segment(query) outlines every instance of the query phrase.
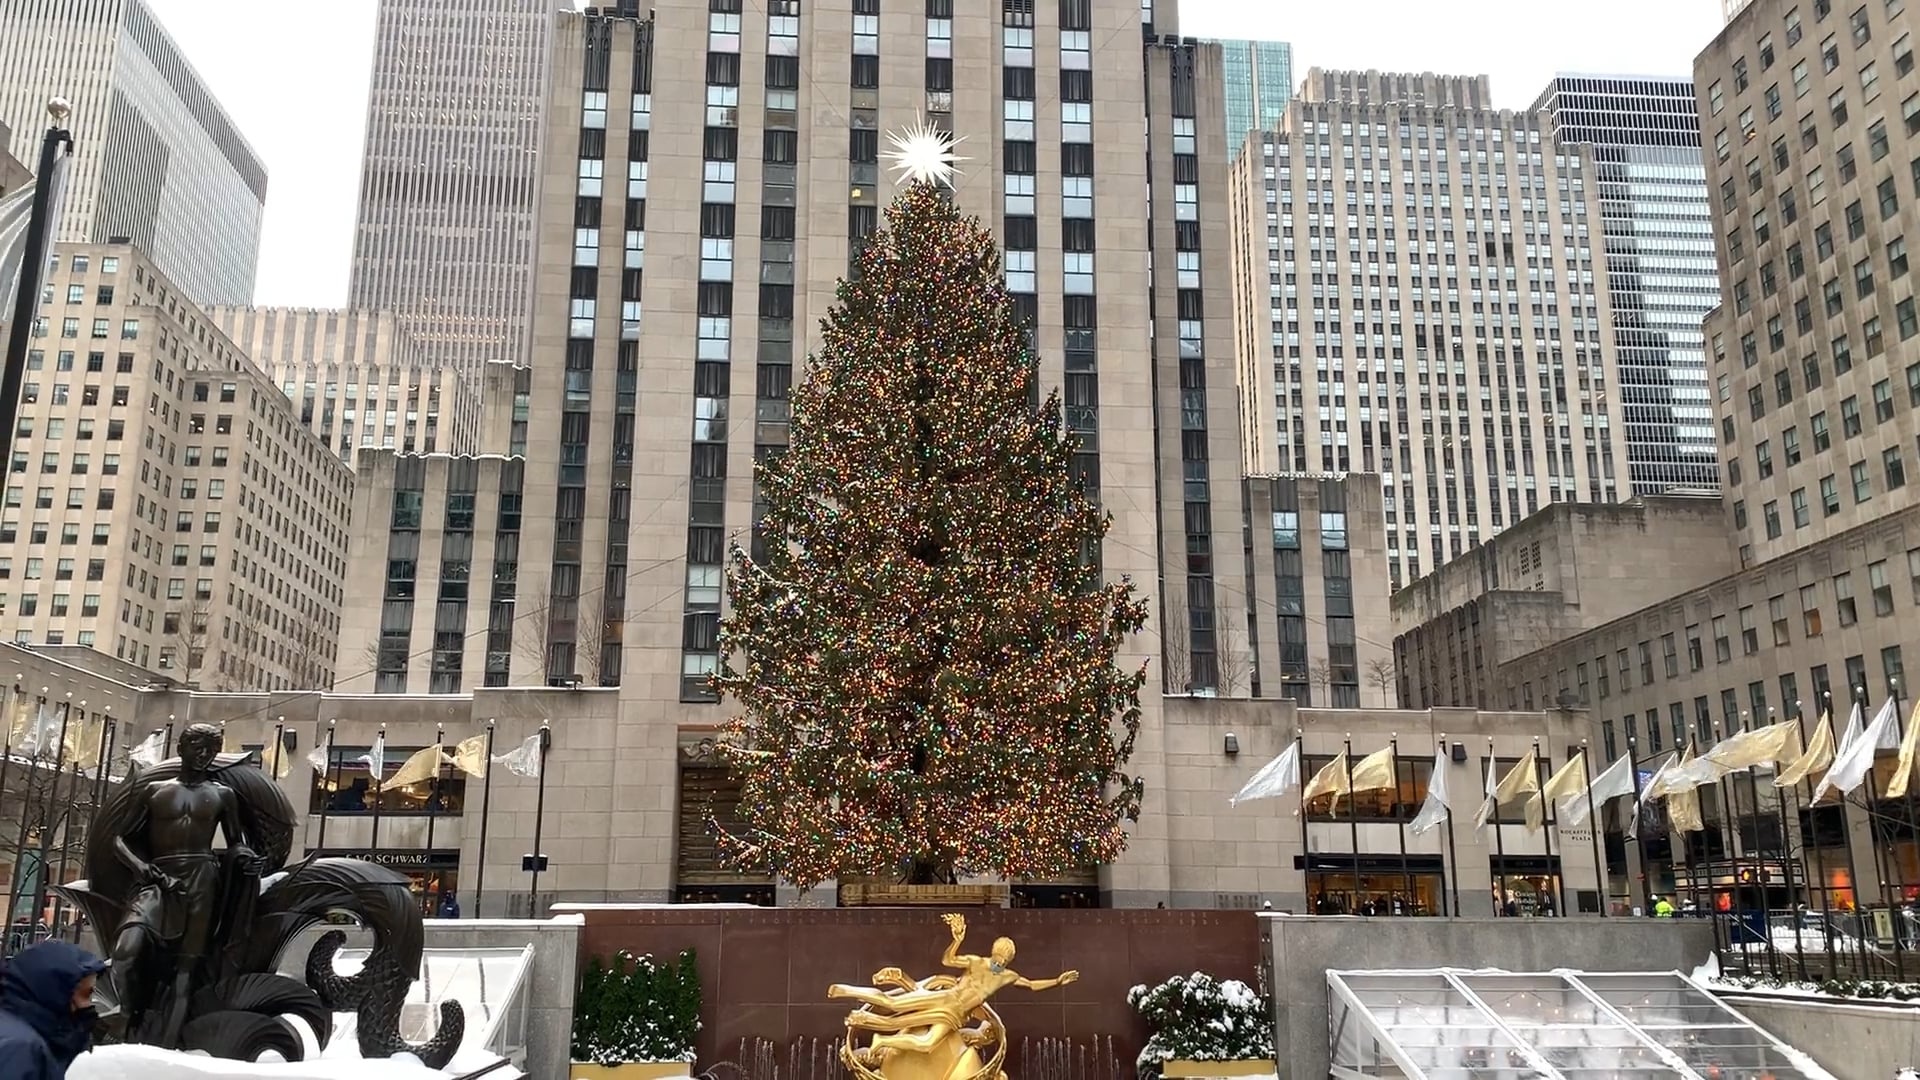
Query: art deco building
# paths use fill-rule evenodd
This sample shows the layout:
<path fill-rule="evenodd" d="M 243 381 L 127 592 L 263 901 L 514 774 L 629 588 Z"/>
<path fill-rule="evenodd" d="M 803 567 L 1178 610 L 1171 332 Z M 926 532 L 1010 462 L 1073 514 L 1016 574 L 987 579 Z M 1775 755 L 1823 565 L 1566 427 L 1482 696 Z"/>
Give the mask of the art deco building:
<path fill-rule="evenodd" d="M 147 257 L 132 246 L 61 244 L 55 250 L 29 352 L 0 519 L 0 622 L 14 642 L 84 646 L 183 683 L 211 688 L 264 690 L 326 687 L 332 675 L 340 624 L 351 473 L 300 422 L 283 394 Z"/>
<path fill-rule="evenodd" d="M 551 37 L 557 11 L 575 6 L 566 0 L 465 0 L 457 5 L 421 0 L 379 0 L 349 297 L 352 309 L 392 312 L 431 366 L 455 369 L 476 393 L 486 363 L 524 364 L 527 346 L 537 173 Z"/>
<path fill-rule="evenodd" d="M 1619 381 L 1614 393 L 1622 399 L 1631 491 L 1643 495 L 1678 489 L 1717 491 L 1719 473 L 1701 319 L 1719 303 L 1720 291 L 1693 87 L 1687 80 L 1564 76 L 1555 79 L 1535 102 L 1535 111 L 1548 118 L 1556 145 L 1585 144 L 1600 196 L 1606 277 L 1619 364 Z"/>
<path fill-rule="evenodd" d="M 12 128 L 12 155 L 24 162 L 36 162 L 50 98 L 66 97 L 73 107 L 67 125 L 76 143 L 58 240 L 79 243 L 132 242 L 196 304 L 243 304 L 252 300 L 267 179 L 264 165 L 143 0 L 11 0 L 0 8 L 0 123 Z"/>
<path fill-rule="evenodd" d="M 209 308 L 209 317 L 260 367 L 294 404 L 302 423 L 351 465 L 361 451 L 378 448 L 407 453 L 473 453 L 479 449 L 481 395 L 476 385 L 449 368 L 428 366 L 426 354 L 393 313 L 354 310 L 234 307 Z"/>
<path fill-rule="evenodd" d="M 1543 116 L 1492 109 L 1486 78 L 1312 70 L 1279 129 L 1249 142 L 1233 168 L 1235 346 L 1240 360 L 1242 438 L 1250 471 L 1377 472 L 1382 476 L 1388 571 L 1397 588 L 1549 503 L 1575 500 L 1614 501 L 1630 491 L 1595 169 L 1586 149 L 1555 145 Z"/>

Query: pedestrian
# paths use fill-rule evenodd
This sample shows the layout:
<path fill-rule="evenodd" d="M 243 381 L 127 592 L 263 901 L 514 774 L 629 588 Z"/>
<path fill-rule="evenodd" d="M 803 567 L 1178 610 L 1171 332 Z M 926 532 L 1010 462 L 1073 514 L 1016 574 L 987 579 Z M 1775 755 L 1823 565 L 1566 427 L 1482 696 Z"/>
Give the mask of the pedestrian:
<path fill-rule="evenodd" d="M 91 1001 L 97 977 L 107 967 L 101 959 L 73 944 L 56 940 L 37 944 L 15 956 L 0 973 L 0 1061 L 6 1062 L 10 1080 L 64 1080 L 72 1060 L 89 1049 L 97 1015 Z"/>
<path fill-rule="evenodd" d="M 1671 902 L 1664 896 L 1657 896 L 1653 908 L 1653 916 L 1657 918 L 1673 918 L 1675 914 L 1675 909 Z"/>
<path fill-rule="evenodd" d="M 443 894 L 440 899 L 437 917 L 441 919 L 459 919 L 461 914 L 459 903 L 454 892 L 448 891 Z"/>

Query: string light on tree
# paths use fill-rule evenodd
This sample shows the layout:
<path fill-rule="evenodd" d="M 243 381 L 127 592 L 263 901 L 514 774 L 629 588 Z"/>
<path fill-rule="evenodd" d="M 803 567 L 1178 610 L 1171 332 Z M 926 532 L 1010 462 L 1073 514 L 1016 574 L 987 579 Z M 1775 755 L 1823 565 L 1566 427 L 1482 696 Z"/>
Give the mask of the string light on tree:
<path fill-rule="evenodd" d="M 966 159 L 957 155 L 958 139 L 951 133 L 934 127 L 922 119 L 902 131 L 888 133 L 889 150 L 883 154 L 889 166 L 898 174 L 897 179 L 909 184 L 922 183 L 938 185 L 949 184 L 958 172 L 957 165 Z"/>
<path fill-rule="evenodd" d="M 720 830 L 717 841 L 730 863 L 808 887 L 834 876 L 892 873 L 925 885 L 977 874 L 1009 878 L 1058 876 L 1115 860 L 1140 809 L 1142 782 L 1124 771 L 1138 733 L 1145 668 L 1122 670 L 1115 657 L 1147 617 L 1130 581 L 1103 583 L 1081 556 L 1096 549 L 1111 525 L 1069 467 L 1076 448 L 1056 394 L 1036 409 L 1031 392 L 1038 367 L 1004 284 L 1001 253 L 979 221 L 962 217 L 937 185 L 952 174 L 952 139 L 923 127 L 893 138 L 906 183 L 825 321 L 821 347 L 792 389 L 789 447 L 756 463 L 756 485 L 765 509 L 756 549 L 732 545 L 715 689 L 740 706 L 721 745 L 742 785 L 738 835 Z"/>

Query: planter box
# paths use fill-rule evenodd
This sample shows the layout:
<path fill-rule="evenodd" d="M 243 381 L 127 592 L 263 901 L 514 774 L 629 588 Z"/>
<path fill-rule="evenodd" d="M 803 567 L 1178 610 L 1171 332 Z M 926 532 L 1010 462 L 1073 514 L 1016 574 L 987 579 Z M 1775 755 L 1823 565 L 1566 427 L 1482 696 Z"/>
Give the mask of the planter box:
<path fill-rule="evenodd" d="M 848 884 L 840 887 L 840 905 L 846 907 L 922 906 L 957 907 L 1005 907 L 1009 888 L 1004 885 L 914 885 L 892 884 Z"/>
<path fill-rule="evenodd" d="M 691 1062 L 635 1062 L 616 1065 L 605 1065 L 577 1062 L 571 1063 L 569 1073 L 570 1080 L 669 1080 L 691 1076 Z"/>
<path fill-rule="evenodd" d="M 1277 1075 L 1276 1061 L 1264 1059 L 1225 1061 L 1202 1061 L 1170 1060 L 1164 1064 L 1161 1075 L 1168 1080 L 1238 1080 L 1242 1078 Z"/>

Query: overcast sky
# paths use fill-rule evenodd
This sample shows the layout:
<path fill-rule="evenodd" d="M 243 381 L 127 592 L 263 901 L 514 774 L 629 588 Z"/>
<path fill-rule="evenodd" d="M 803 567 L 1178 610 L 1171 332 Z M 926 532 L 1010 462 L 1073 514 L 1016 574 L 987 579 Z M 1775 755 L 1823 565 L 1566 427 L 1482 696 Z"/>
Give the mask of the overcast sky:
<path fill-rule="evenodd" d="M 328 0 L 323 4 L 264 4 L 256 0 L 148 0 L 265 162 L 271 178 L 256 301 L 274 305 L 335 306 L 345 299 L 376 0 Z M 1182 33 L 1192 36 L 1271 38 L 1292 42 L 1296 77 L 1312 66 L 1490 75 L 1496 104 L 1523 109 L 1554 73 L 1690 75 L 1692 58 L 1721 28 L 1720 0 L 1617 0 L 1605 6 L 1544 0 L 1350 0 L 1344 3 L 1256 2 L 1252 0 L 1184 0 Z"/>

